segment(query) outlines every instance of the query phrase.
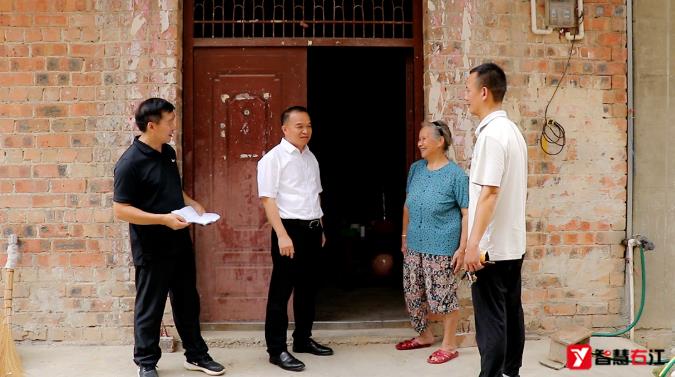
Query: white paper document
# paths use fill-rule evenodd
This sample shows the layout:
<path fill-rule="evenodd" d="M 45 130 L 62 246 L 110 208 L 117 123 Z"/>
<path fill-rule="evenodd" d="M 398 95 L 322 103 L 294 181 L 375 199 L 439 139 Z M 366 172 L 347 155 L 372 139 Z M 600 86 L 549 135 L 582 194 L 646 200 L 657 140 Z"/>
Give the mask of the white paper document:
<path fill-rule="evenodd" d="M 207 225 L 215 222 L 220 219 L 220 215 L 213 213 L 205 213 L 200 216 L 192 206 L 186 206 L 180 209 L 171 212 L 184 218 L 187 222 L 192 223 L 203 225 Z"/>

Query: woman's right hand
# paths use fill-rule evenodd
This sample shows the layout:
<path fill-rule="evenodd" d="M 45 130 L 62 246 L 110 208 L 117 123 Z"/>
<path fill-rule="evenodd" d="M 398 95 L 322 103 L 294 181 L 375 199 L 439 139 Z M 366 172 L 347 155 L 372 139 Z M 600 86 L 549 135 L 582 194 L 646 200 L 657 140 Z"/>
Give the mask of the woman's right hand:
<path fill-rule="evenodd" d="M 401 251 L 403 255 L 405 255 L 407 251 L 407 237 L 404 235 L 402 235 L 401 240 Z"/>
<path fill-rule="evenodd" d="M 278 238 L 278 242 L 280 253 L 283 256 L 287 256 L 291 258 L 292 259 L 294 255 L 294 247 L 291 238 L 287 235 L 283 236 L 279 236 Z"/>

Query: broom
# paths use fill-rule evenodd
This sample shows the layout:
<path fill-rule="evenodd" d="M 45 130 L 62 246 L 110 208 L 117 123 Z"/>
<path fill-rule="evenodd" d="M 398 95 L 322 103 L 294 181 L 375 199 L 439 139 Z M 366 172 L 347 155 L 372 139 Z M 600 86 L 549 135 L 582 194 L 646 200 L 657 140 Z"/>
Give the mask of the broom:
<path fill-rule="evenodd" d="M 7 253 L 7 262 L 5 266 L 6 272 L 4 298 L 5 317 L 0 328 L 0 376 L 23 377 L 23 372 L 20 359 L 13 340 L 11 323 L 12 307 L 13 278 L 14 268 L 19 258 L 18 244 L 16 235 L 10 235 L 8 240 Z"/>

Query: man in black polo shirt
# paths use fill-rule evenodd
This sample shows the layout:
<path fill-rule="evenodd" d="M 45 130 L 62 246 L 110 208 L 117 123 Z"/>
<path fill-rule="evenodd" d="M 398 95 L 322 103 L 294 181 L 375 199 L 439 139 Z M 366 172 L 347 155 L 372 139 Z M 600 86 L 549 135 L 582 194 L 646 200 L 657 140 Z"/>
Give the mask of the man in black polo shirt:
<path fill-rule="evenodd" d="M 134 317 L 135 332 L 134 362 L 139 366 L 139 377 L 157 377 L 156 365 L 161 355 L 159 344 L 161 320 L 165 307 L 167 293 L 170 296 L 175 324 L 185 349 L 185 369 L 201 371 L 210 375 L 222 375 L 225 371 L 223 366 L 212 360 L 208 353 L 208 348 L 200 334 L 199 311 L 199 298 L 196 286 L 196 271 L 195 258 L 187 222 L 180 216 L 170 213 L 189 204 L 200 214 L 204 212 L 204 207 L 183 192 L 174 149 L 167 143 L 171 140 L 176 129 L 174 107 L 170 102 L 157 98 L 150 98 L 139 105 L 135 117 L 136 125 L 142 133 L 124 153 L 115 166 L 114 181 L 113 211 L 117 219 L 129 222 L 131 246 L 135 268 L 136 298 Z"/>

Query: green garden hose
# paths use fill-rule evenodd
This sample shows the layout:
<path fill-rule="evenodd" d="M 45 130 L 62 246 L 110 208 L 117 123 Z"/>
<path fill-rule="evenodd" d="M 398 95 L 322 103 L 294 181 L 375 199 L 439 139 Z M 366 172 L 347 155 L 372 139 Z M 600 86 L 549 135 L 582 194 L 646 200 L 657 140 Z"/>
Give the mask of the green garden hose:
<path fill-rule="evenodd" d="M 639 244 L 641 264 L 641 280 L 642 284 L 641 289 L 641 300 L 638 312 L 633 322 L 626 327 L 625 329 L 614 332 L 608 333 L 593 333 L 592 336 L 603 337 L 615 337 L 624 334 L 632 329 L 637 324 L 640 319 L 644 309 L 646 294 L 646 272 L 644 251 L 644 247 L 641 241 Z"/>
<path fill-rule="evenodd" d="M 664 366 L 663 370 L 659 373 L 659 377 L 667 377 L 667 375 L 670 370 L 675 364 L 675 357 L 674 357 Z"/>

